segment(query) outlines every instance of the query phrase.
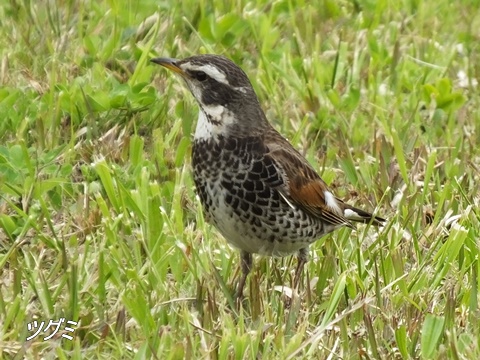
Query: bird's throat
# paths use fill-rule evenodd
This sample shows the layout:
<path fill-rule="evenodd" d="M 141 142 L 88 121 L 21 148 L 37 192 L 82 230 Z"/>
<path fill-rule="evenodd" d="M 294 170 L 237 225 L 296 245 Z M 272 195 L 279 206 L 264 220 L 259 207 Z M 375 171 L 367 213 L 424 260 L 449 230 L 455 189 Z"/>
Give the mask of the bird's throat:
<path fill-rule="evenodd" d="M 217 139 L 219 135 L 224 136 L 228 134 L 229 126 L 235 122 L 235 117 L 228 109 L 220 105 L 214 106 L 201 106 L 194 137 L 195 140 L 206 140 Z"/>

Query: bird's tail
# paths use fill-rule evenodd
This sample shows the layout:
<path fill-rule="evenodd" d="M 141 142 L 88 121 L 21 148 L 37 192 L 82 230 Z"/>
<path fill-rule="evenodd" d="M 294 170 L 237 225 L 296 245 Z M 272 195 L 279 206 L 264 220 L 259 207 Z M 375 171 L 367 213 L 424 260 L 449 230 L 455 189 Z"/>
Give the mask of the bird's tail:
<path fill-rule="evenodd" d="M 374 215 L 365 211 L 354 207 L 345 203 L 344 204 L 344 215 L 348 220 L 358 222 L 366 223 L 370 223 L 376 226 L 380 226 L 384 225 L 385 219 L 378 216 L 374 216 Z"/>

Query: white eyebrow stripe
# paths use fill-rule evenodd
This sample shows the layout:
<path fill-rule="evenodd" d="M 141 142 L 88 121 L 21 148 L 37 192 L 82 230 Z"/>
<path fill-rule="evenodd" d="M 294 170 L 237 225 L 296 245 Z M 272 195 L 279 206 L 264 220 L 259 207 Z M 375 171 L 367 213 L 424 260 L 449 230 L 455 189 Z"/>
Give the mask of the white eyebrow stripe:
<path fill-rule="evenodd" d="M 184 64 L 183 65 L 184 70 L 197 71 L 201 71 L 205 72 L 208 76 L 221 83 L 223 83 L 227 85 L 230 85 L 227 79 L 225 74 L 217 68 L 209 64 L 205 65 L 196 65 L 189 62 Z"/>

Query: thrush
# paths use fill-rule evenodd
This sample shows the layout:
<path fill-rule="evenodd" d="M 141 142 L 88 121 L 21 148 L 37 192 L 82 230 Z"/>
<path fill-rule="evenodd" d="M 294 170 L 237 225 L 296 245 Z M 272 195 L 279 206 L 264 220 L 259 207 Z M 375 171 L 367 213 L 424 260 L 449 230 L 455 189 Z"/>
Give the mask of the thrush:
<path fill-rule="evenodd" d="M 353 222 L 369 223 L 382 226 L 384 219 L 350 205 L 337 198 L 305 158 L 268 122 L 249 79 L 243 70 L 226 57 L 208 54 L 189 57 L 182 60 L 167 58 L 156 58 L 151 61 L 173 71 L 181 76 L 199 105 L 199 115 L 193 140 L 192 153 L 193 176 L 197 192 L 202 204 L 206 220 L 215 226 L 230 244 L 240 250 L 242 274 L 238 284 L 236 295 L 242 297 L 246 279 L 252 267 L 252 254 L 283 257 L 297 252 L 298 259 L 293 288 L 297 288 L 303 268 L 308 259 L 308 246 L 325 235 L 341 227 L 354 228 Z"/>

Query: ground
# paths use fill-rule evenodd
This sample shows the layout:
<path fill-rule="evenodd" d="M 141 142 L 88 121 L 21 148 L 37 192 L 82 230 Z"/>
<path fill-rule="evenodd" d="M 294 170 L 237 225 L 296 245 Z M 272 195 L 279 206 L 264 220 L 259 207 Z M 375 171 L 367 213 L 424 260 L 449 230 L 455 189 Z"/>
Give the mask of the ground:
<path fill-rule="evenodd" d="M 477 1 L 421 0 L 338 1 L 324 0 L 314 3 L 289 0 L 248 2 L 202 1 L 7 1 L 0 3 L 0 268 L 0 359 L 98 359 L 324 359 L 397 358 L 480 359 L 479 258 L 480 98 L 478 88 L 480 73 L 480 15 Z M 241 309 L 237 309 L 231 293 L 239 277 L 239 256 L 203 217 L 191 176 L 190 149 L 198 108 L 183 84 L 165 70 L 148 62 L 155 56 L 185 57 L 200 53 L 225 54 L 247 72 L 271 123 L 302 152 L 339 198 L 389 219 L 382 229 L 360 225 L 357 230 L 343 229 L 314 243 L 299 292 L 291 299 L 291 285 L 296 259 L 257 258 Z"/>

